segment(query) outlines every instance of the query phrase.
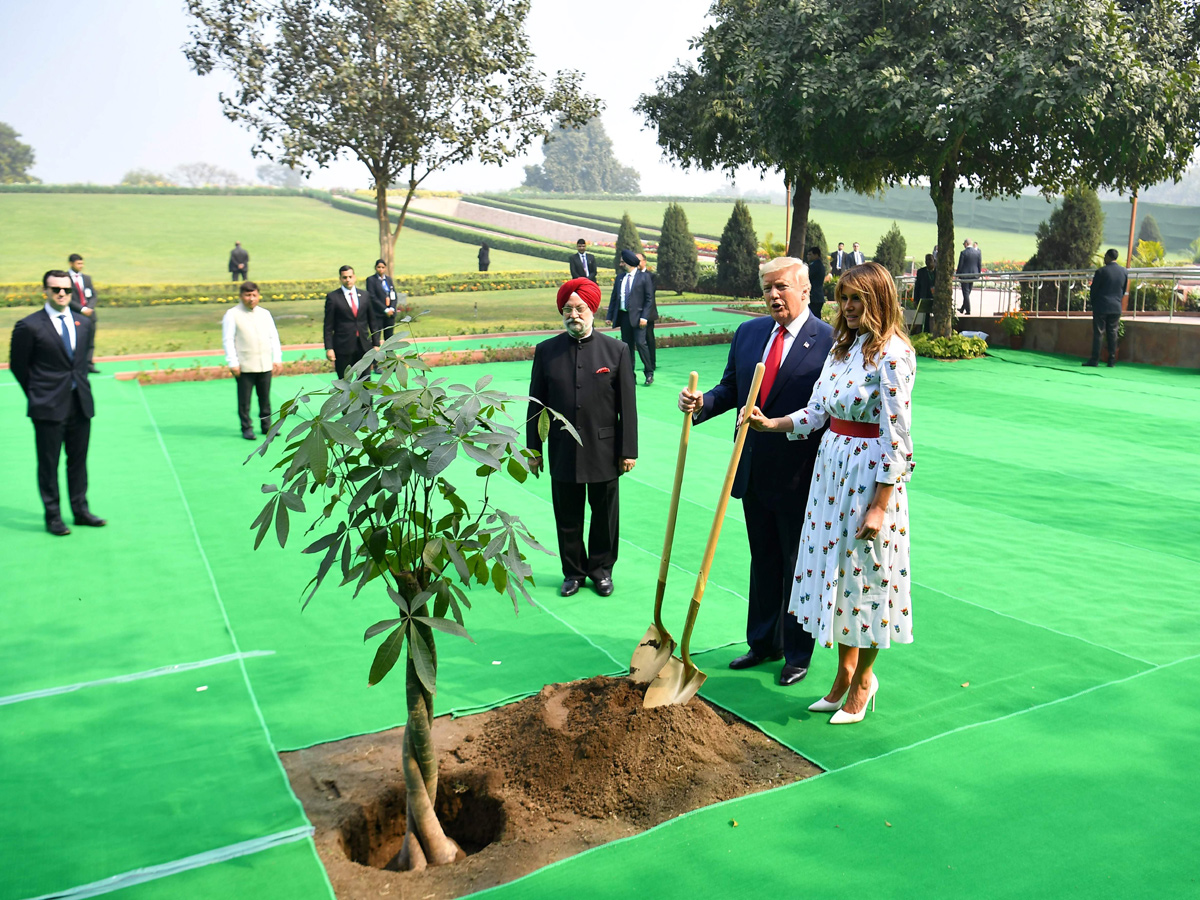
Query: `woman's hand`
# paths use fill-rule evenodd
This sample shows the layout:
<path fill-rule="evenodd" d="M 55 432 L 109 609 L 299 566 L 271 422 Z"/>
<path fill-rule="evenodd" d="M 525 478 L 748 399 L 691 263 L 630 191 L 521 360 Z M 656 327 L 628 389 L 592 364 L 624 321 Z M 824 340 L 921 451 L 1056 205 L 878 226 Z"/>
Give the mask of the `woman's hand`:
<path fill-rule="evenodd" d="M 749 426 L 756 431 L 765 432 L 789 432 L 793 429 L 790 417 L 769 418 L 764 415 L 759 407 L 755 406 L 749 415 Z M 739 413 L 739 428 L 745 411 L 745 407 Z"/>
<path fill-rule="evenodd" d="M 878 537 L 884 522 L 884 509 L 873 504 L 867 509 L 862 522 L 855 535 L 856 539 L 871 541 Z"/>

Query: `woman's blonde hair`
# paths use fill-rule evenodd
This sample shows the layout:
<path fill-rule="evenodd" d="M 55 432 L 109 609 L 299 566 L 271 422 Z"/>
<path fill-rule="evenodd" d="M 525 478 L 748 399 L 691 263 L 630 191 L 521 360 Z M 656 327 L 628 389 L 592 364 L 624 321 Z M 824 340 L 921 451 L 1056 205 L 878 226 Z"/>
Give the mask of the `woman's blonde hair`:
<path fill-rule="evenodd" d="M 835 359 L 844 360 L 857 337 L 862 333 L 868 336 L 863 348 L 864 361 L 873 365 L 893 334 L 910 344 L 893 277 L 886 268 L 875 262 L 867 262 L 845 271 L 836 283 L 835 298 L 839 305 L 833 322 L 834 342 L 832 353 Z M 856 331 L 847 327 L 841 303 L 846 295 L 859 293 L 864 298 L 864 311 Z"/>

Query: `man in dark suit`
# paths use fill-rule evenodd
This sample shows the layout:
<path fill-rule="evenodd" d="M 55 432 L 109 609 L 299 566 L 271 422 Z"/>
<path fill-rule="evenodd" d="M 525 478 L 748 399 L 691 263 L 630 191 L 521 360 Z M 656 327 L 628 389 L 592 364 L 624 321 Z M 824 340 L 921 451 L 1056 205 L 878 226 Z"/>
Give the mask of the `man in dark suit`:
<path fill-rule="evenodd" d="M 646 322 L 645 329 L 645 336 L 650 362 L 650 375 L 646 381 L 646 386 L 653 383 L 653 373 L 656 369 L 656 345 L 654 333 L 654 326 L 658 319 L 656 301 L 656 291 L 654 274 L 650 271 L 644 254 L 638 252 L 637 256 L 639 263 L 638 269 L 647 280 L 650 287 L 650 299 L 648 304 L 643 308 L 642 317 Z"/>
<path fill-rule="evenodd" d="M 58 465 L 62 449 L 66 450 L 68 495 L 76 525 L 100 527 L 107 521 L 90 513 L 87 500 L 87 455 L 94 404 L 88 377 L 88 354 L 94 332 L 88 317 L 74 315 L 70 308 L 73 285 L 67 271 L 51 270 L 42 277 L 47 302 L 42 309 L 16 322 L 11 336 L 10 367 L 27 398 L 27 416 L 33 420 L 37 453 L 37 474 L 39 491 L 44 506 L 46 529 L 58 537 L 71 533 L 61 516 Z"/>
<path fill-rule="evenodd" d="M 340 288 L 327 294 L 324 310 L 324 345 L 328 359 L 334 363 L 337 377 L 342 378 L 346 369 L 358 362 L 373 345 L 378 347 L 380 323 L 376 320 L 368 296 L 355 286 L 355 274 L 352 266 L 344 265 L 339 270 Z"/>
<path fill-rule="evenodd" d="M 933 254 L 926 254 L 924 267 L 917 271 L 914 283 L 914 292 L 913 297 L 916 309 L 913 326 L 909 333 L 916 333 L 920 330 L 928 331 L 928 318 L 932 310 L 936 274 L 935 259 Z"/>
<path fill-rule="evenodd" d="M 847 266 L 848 261 L 848 257 L 844 250 L 844 242 L 839 242 L 836 250 L 830 256 L 830 272 L 835 277 L 839 277 Z"/>
<path fill-rule="evenodd" d="M 849 262 L 847 268 L 862 265 L 865 261 L 865 257 L 861 250 L 858 242 L 854 242 L 853 245 L 852 250 L 849 255 Z"/>
<path fill-rule="evenodd" d="M 96 306 L 98 299 L 91 277 L 83 272 L 84 260 L 79 253 L 71 253 L 68 259 L 69 263 L 68 275 L 71 279 L 73 288 L 70 307 L 72 311 L 88 317 L 92 324 L 93 341 L 89 349 L 87 362 L 89 373 L 99 373 L 93 362 L 94 356 L 94 338 L 97 322 Z"/>
<path fill-rule="evenodd" d="M 819 247 L 815 246 L 809 248 L 807 256 L 807 264 L 810 287 L 809 307 L 810 311 L 817 319 L 821 319 L 821 315 L 825 300 L 824 288 L 825 272 L 825 267 Z"/>
<path fill-rule="evenodd" d="M 366 279 L 366 289 L 376 321 L 379 324 L 383 340 L 390 338 L 394 330 L 397 297 L 392 279 L 388 276 L 386 263 L 380 258 L 375 265 L 375 273 Z"/>
<path fill-rule="evenodd" d="M 784 657 L 779 684 L 794 685 L 806 676 L 815 641 L 787 611 L 811 478 L 819 439 L 790 443 L 784 435 L 751 431 L 747 436 L 731 495 L 742 500 L 751 556 L 747 634 L 748 652 L 730 662 L 731 669 L 742 669 Z M 766 370 L 756 406 L 780 416 L 806 407 L 832 344 L 832 328 L 812 315 L 808 307 L 808 270 L 800 259 L 781 257 L 768 262 L 759 270 L 771 316 L 751 319 L 736 329 L 722 380 L 707 393 L 681 391 L 678 408 L 692 414 L 697 425 L 730 410 L 739 411 L 746 403 L 756 364 L 764 362 Z"/>
<path fill-rule="evenodd" d="M 963 241 L 963 249 L 960 253 L 955 273 L 960 276 L 960 283 L 962 294 L 962 304 L 958 311 L 962 315 L 971 315 L 970 298 L 975 277 L 981 273 L 981 254 L 979 250 L 971 246 L 971 241 L 968 239 Z"/>
<path fill-rule="evenodd" d="M 1118 251 L 1111 248 L 1104 254 L 1104 264 L 1094 274 L 1090 289 L 1090 298 L 1093 314 L 1093 339 L 1091 357 L 1081 365 L 1092 367 L 1098 366 L 1100 356 L 1102 335 L 1106 338 L 1108 353 L 1108 367 L 1115 366 L 1118 343 L 1118 332 L 1124 298 L 1128 291 L 1128 275 L 1126 269 L 1117 263 Z"/>
<path fill-rule="evenodd" d="M 240 242 L 235 242 L 235 246 L 231 252 L 228 267 L 233 281 L 246 280 L 248 276 L 248 268 L 249 256 L 247 251 L 241 246 Z"/>
<path fill-rule="evenodd" d="M 563 597 L 574 595 L 587 577 L 592 579 L 597 593 L 604 597 L 613 593 L 612 571 L 618 555 L 619 529 L 618 478 L 633 469 L 638 453 L 635 383 L 626 345 L 594 330 L 594 316 L 601 299 L 599 287 L 591 279 L 575 278 L 560 287 L 556 302 L 564 318 L 565 332 L 536 345 L 529 391 L 527 446 L 540 454 L 543 446 L 537 424 L 544 405 L 561 413 L 579 433 L 579 443 L 552 416 L 548 436 L 552 497 L 564 580 L 560 591 Z M 592 511 L 586 548 L 583 539 L 585 498 Z M 541 456 L 530 459 L 530 469 L 536 476 L 542 467 Z"/>
<path fill-rule="evenodd" d="M 621 338 L 629 348 L 629 358 L 632 367 L 635 354 L 642 360 L 646 386 L 653 384 L 653 366 L 646 338 L 647 313 L 652 311 L 654 304 L 654 290 L 649 273 L 639 271 L 637 254 L 627 249 L 621 252 L 622 274 L 615 280 L 606 319 L 620 328 Z"/>
<path fill-rule="evenodd" d="M 587 243 L 584 238 L 578 238 L 577 243 L 577 253 L 570 258 L 569 262 L 571 278 L 587 278 L 595 282 L 599 279 L 595 256 L 586 252 Z"/>

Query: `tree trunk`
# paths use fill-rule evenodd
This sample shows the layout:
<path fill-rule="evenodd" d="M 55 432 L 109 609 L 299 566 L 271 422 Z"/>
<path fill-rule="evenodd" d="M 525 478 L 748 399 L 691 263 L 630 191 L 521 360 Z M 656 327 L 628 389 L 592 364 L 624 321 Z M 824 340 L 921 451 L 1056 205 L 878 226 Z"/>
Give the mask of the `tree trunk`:
<path fill-rule="evenodd" d="M 793 181 L 793 214 L 791 226 L 791 232 L 788 239 L 788 256 L 802 260 L 806 260 L 805 245 L 807 234 L 807 226 L 810 210 L 813 187 L 813 179 L 798 177 Z"/>
<path fill-rule="evenodd" d="M 393 243 L 388 212 L 386 179 L 382 180 L 376 177 L 376 198 L 377 218 L 379 233 L 379 258 L 383 259 L 387 267 L 387 271 L 390 277 L 393 270 Z"/>
<path fill-rule="evenodd" d="M 406 791 L 406 831 L 398 861 L 401 871 L 421 870 L 429 866 L 446 865 L 466 856 L 454 840 L 445 834 L 437 817 L 435 806 L 437 791 L 437 761 L 431 738 L 433 714 L 432 695 L 426 691 L 417 674 L 410 652 L 406 669 L 407 720 L 402 751 L 402 765 Z M 427 632 L 423 635 L 430 647 L 434 646 L 432 631 L 428 626 L 418 624 L 417 629 Z"/>
<path fill-rule="evenodd" d="M 953 276 L 955 268 L 953 202 L 957 179 L 957 143 L 942 160 L 941 171 L 932 171 L 930 177 L 930 193 L 936 209 L 938 237 L 933 306 L 933 322 L 931 330 L 934 337 L 948 337 L 952 334 L 954 313 Z"/>

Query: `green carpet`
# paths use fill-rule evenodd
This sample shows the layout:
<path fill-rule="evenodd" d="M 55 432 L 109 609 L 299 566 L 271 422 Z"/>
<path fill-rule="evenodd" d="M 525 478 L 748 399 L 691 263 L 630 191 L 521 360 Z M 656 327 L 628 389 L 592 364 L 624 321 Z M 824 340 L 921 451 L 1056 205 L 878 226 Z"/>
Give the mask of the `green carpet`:
<path fill-rule="evenodd" d="M 1200 597 L 1192 586 L 1200 573 L 1198 373 L 1137 366 L 1082 371 L 1074 359 L 1000 350 L 986 359 L 956 364 L 921 360 L 915 397 L 916 472 L 911 491 L 915 643 L 881 654 L 879 707 L 858 727 L 832 728 L 805 708 L 831 680 L 835 654 L 819 649 L 808 681 L 790 690 L 773 685 L 774 667 L 733 673 L 725 664 L 742 649 L 749 556 L 740 504 L 730 504 L 693 641 L 708 696 L 829 770 L 816 779 L 684 816 L 635 838 L 595 849 L 491 892 L 519 897 L 611 897 L 644 894 L 647 872 L 673 896 L 758 896 L 769 891 L 839 897 L 871 890 L 901 897 L 1156 897 L 1196 895 L 1197 816 L 1184 773 L 1199 748 L 1189 711 L 1200 699 Z M 386 614 L 387 601 L 329 587 L 301 614 L 297 597 L 312 571 L 310 560 L 270 542 L 254 553 L 249 528 L 271 471 L 238 435 L 230 382 L 153 386 L 99 379 L 90 463 L 92 505 L 111 525 L 56 541 L 42 531 L 32 441 L 20 390 L 0 374 L 1 445 L 11 473 L 0 505 L 5 584 L 0 599 L 0 786 L 7 799 L 0 844 L 21 866 L 0 865 L 0 900 L 23 900 L 86 885 L 135 897 L 329 897 L 330 891 L 274 753 L 403 723 L 401 680 L 365 687 L 373 646 L 361 641 L 363 628 Z M 467 713 L 536 691 L 544 684 L 620 670 L 649 622 L 680 421 L 674 396 L 693 368 L 707 387 L 721 375 L 727 346 L 662 351 L 654 388 L 639 390 L 639 463 L 622 484 L 622 538 L 614 598 L 557 597 L 558 559 L 534 557 L 536 607 L 476 589 L 467 624 L 476 644 L 443 637 L 437 711 Z M 733 440 L 728 416 L 694 429 L 665 608 L 668 628 L 680 630 Z M 548 481 L 495 484 L 491 497 L 554 546 Z M 455 382 L 487 372 L 514 394 L 527 388 L 528 362 L 452 369 Z M 276 403 L 318 377 L 278 379 Z"/>

